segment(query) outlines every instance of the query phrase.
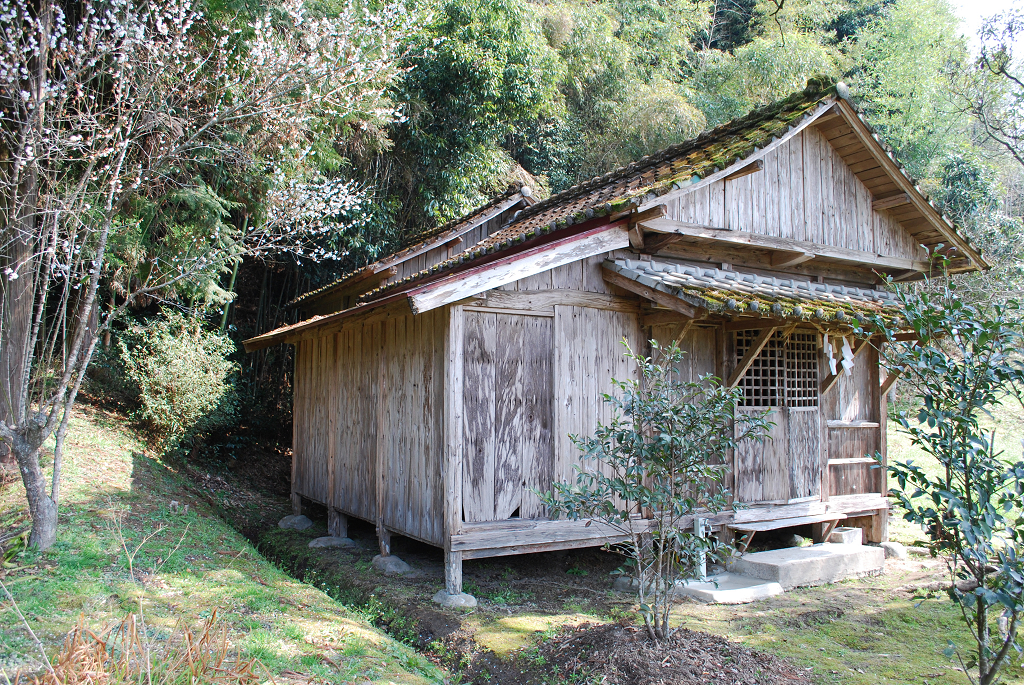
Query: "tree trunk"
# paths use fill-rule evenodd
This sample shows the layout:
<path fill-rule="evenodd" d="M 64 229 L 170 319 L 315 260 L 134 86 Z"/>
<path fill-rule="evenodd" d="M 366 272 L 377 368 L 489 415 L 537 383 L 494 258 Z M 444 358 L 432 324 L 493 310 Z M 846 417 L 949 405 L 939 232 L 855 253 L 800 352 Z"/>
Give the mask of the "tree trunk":
<path fill-rule="evenodd" d="M 28 544 L 40 550 L 48 549 L 55 543 L 57 527 L 57 504 L 48 496 L 46 479 L 43 474 L 39 459 L 40 445 L 33 445 L 33 441 L 19 437 L 13 444 L 12 451 L 20 468 L 32 519 L 32 527 Z"/>

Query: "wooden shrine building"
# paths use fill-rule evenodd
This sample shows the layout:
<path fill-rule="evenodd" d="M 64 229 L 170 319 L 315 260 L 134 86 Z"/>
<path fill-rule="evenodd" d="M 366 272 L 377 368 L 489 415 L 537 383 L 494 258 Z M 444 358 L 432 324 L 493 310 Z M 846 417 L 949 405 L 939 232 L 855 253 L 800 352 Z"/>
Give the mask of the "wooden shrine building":
<path fill-rule="evenodd" d="M 901 282 L 927 276 L 939 249 L 954 272 L 987 267 L 980 255 L 921 192 L 846 98 L 845 86 L 812 81 L 805 90 L 649 157 L 537 202 L 526 187 L 515 187 L 458 221 L 416 238 L 409 247 L 297 300 L 303 320 L 246 341 L 248 351 L 280 343 L 295 344 L 293 504 L 310 499 L 328 506 L 332 534 L 343 534 L 346 515 L 376 522 L 383 554 L 389 554 L 389 534 L 401 534 L 445 549 L 448 595 L 460 594 L 462 559 L 601 545 L 609 531 L 582 521 L 550 520 L 534 491 L 574 478 L 579 456 L 568 435 L 589 433 L 610 414 L 600 395 L 612 391 L 611 378 L 635 377 L 636 369 L 623 356 L 622 339 L 641 350 L 649 339 L 678 342 L 686 352 L 684 378 L 712 373 L 743 390 L 743 411 L 771 411 L 772 439 L 735 450 L 728 486 L 743 508 L 713 521 L 722 532 L 846 520 L 875 542 L 886 539 L 886 474 L 869 455 L 886 452 L 886 390 L 892 381 L 879 370 L 877 339 L 854 339 L 852 324 L 876 313 L 895 312 L 895 299 L 881 284 L 888 275 Z"/>

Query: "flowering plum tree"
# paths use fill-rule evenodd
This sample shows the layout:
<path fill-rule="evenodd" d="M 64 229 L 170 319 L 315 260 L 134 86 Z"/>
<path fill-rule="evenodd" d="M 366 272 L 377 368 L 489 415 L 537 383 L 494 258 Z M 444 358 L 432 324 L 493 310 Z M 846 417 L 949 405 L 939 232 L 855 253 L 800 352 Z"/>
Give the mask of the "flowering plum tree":
<path fill-rule="evenodd" d="M 311 17 L 300 0 L 283 0 L 276 11 L 241 28 L 221 25 L 203 16 L 191 0 L 87 0 L 70 4 L 49 0 L 0 0 L 0 289 L 0 438 L 18 461 L 33 521 L 30 543 L 44 550 L 55 542 L 63 449 L 69 416 L 99 337 L 136 297 L 158 297 L 183 284 L 217 274 L 228 262 L 277 250 L 290 250 L 310 258 L 330 257 L 329 242 L 320 240 L 340 214 L 359 206 L 359 188 L 327 179 L 295 177 L 323 119 L 391 122 L 398 114 L 385 93 L 399 72 L 399 49 L 413 21 L 400 4 L 384 2 L 367 11 L 354 1 L 327 17 Z M 272 186 L 265 220 L 244 223 L 242 229 L 221 221 L 148 236 L 155 248 L 131 262 L 124 302 L 99 312 L 97 297 L 106 264 L 122 233 L 155 230 L 131 208 L 140 200 L 187 190 L 203 192 L 203 175 L 224 167 L 246 168 L 263 174 Z M 55 440 L 52 476 L 48 485 L 40 464 L 40 448 L 51 435 Z"/>

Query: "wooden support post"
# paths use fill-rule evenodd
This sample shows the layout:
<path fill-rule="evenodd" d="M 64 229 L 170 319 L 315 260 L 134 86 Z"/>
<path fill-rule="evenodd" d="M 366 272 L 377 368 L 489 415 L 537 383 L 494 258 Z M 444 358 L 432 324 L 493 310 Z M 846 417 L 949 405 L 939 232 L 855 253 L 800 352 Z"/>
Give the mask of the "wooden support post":
<path fill-rule="evenodd" d="M 879 485 L 881 494 L 884 498 L 888 492 L 887 477 L 887 432 L 888 410 L 888 390 L 896 379 L 898 372 L 891 374 L 878 388 L 877 405 L 878 410 L 880 467 L 878 471 Z M 869 542 L 879 543 L 888 541 L 888 509 L 878 511 L 872 519 L 872 524 L 868 536 Z M 880 372 L 881 365 L 877 364 Z"/>
<path fill-rule="evenodd" d="M 296 492 L 291 492 L 291 500 L 292 514 L 297 516 L 302 514 L 302 498 L 300 494 Z"/>
<path fill-rule="evenodd" d="M 609 269 L 604 268 L 602 274 L 605 281 L 641 296 L 658 304 L 678 312 L 691 319 L 698 317 L 698 308 L 670 294 L 646 286 Z"/>
<path fill-rule="evenodd" d="M 731 374 L 726 384 L 726 388 L 734 388 L 750 367 L 773 335 L 778 329 L 778 327 L 770 327 L 764 329 L 753 342 L 751 346 Z"/>
<path fill-rule="evenodd" d="M 390 534 L 384 524 L 385 490 L 387 473 L 385 467 L 385 461 L 386 441 L 385 437 L 386 421 L 386 413 L 385 408 L 387 400 L 385 353 L 386 323 L 381 322 L 380 327 L 380 341 L 379 356 L 376 434 L 375 474 L 376 488 L 376 531 L 378 538 L 381 556 L 390 556 Z"/>
<path fill-rule="evenodd" d="M 347 516 L 337 509 L 333 507 L 328 507 L 328 532 L 330 536 L 343 538 L 348 536 L 347 529 Z"/>
<path fill-rule="evenodd" d="M 463 552 L 451 550 L 451 537 L 462 532 L 463 510 L 463 465 L 462 461 L 464 388 L 463 378 L 464 310 L 460 304 L 450 307 L 447 334 L 445 340 L 445 370 L 444 449 L 442 457 L 443 505 L 443 535 L 445 555 L 445 591 L 452 596 L 462 594 L 462 570 Z"/>
<path fill-rule="evenodd" d="M 462 577 L 463 555 L 462 551 L 457 551 L 445 550 L 445 589 L 448 594 L 453 596 L 462 594 Z"/>

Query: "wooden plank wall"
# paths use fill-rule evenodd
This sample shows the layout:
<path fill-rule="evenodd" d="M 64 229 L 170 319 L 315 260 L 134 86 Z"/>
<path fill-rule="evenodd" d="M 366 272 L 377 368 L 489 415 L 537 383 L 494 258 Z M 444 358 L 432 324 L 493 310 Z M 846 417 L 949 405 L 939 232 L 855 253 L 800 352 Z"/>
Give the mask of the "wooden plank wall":
<path fill-rule="evenodd" d="M 573 306 L 554 306 L 554 345 L 553 368 L 554 402 L 554 461 L 551 477 L 560 482 L 573 482 L 575 478 L 574 465 L 581 463 L 580 454 L 568 435 L 592 435 L 599 421 L 608 423 L 612 416 L 611 408 L 602 399 L 601 394 L 613 392 L 612 378 L 623 380 L 637 377 L 636 365 L 624 356 L 623 339 L 637 352 L 645 352 L 646 342 L 636 314 Z M 598 256 L 550 270 L 551 287 L 621 295 L 603 281 L 601 265 L 606 257 Z"/>
<path fill-rule="evenodd" d="M 384 322 L 384 369 L 386 393 L 384 411 L 384 450 L 385 488 L 384 524 L 393 531 L 438 545 L 442 544 L 443 490 L 440 473 L 444 441 L 443 429 L 444 401 L 444 343 L 448 312 L 445 307 L 421 315 L 394 317 Z"/>
<path fill-rule="evenodd" d="M 468 522 L 503 520 L 515 515 L 524 518 L 539 518 L 543 512 L 538 498 L 530 489 L 549 487 L 552 458 L 552 406 L 551 377 L 552 321 L 551 317 L 470 311 L 465 313 L 464 404 L 464 520 Z"/>
<path fill-rule="evenodd" d="M 801 240 L 898 257 L 923 259 L 923 251 L 912 236 L 886 211 L 873 211 L 871 193 L 854 174 L 825 137 L 814 126 L 771 150 L 763 158 L 764 170 L 729 181 L 720 181 L 680 196 L 667 204 L 668 217 L 676 220 Z"/>
<path fill-rule="evenodd" d="M 296 365 L 295 424 L 296 492 L 311 500 L 330 505 L 346 513 L 371 521 L 377 519 L 377 449 L 383 447 L 383 521 L 391 531 L 438 545 L 442 544 L 443 495 L 440 473 L 443 444 L 444 340 L 449 310 L 442 308 L 419 316 L 398 316 L 379 322 L 347 326 L 336 334 L 299 342 Z M 378 441 L 378 415 L 383 419 L 382 441 Z M 328 469 L 333 450 L 336 468 Z M 329 487 L 329 475 L 333 470 L 334 488 Z M 381 379 L 385 394 L 381 398 Z"/>
<path fill-rule="evenodd" d="M 829 464 L 827 488 L 829 496 L 875 493 L 881 492 L 881 471 L 871 463 L 843 463 L 836 460 L 863 459 L 871 458 L 880 448 L 882 432 L 880 427 L 879 374 L 877 350 L 869 349 L 857 356 L 852 374 L 842 374 L 836 383 L 822 398 L 822 409 L 826 421 L 853 423 L 866 421 L 874 424 L 862 427 L 825 427 Z M 827 373 L 827 365 L 823 362 L 823 372 Z"/>
<path fill-rule="evenodd" d="M 612 391 L 611 378 L 633 378 L 636 374 L 635 364 L 626 360 L 621 342 L 625 338 L 636 351 L 644 351 L 645 345 L 637 314 L 590 307 L 556 304 L 530 312 L 489 311 L 484 307 L 465 311 L 464 374 L 464 433 L 466 437 L 463 476 L 463 508 L 465 521 L 503 520 L 516 513 L 522 518 L 541 518 L 546 515 L 532 490 L 549 491 L 552 481 L 566 482 L 576 479 L 572 466 L 581 462 L 579 453 L 568 434 L 591 435 L 599 422 L 611 420 L 611 411 L 600 395 Z M 621 295 L 605 285 L 601 269 L 604 255 L 569 264 L 502 286 L 499 290 L 524 292 L 562 290 Z"/>
<path fill-rule="evenodd" d="M 498 230 L 509 218 L 510 214 L 508 211 L 491 219 L 462 235 L 462 242 L 450 247 L 442 245 L 410 259 L 397 265 L 397 274 L 384 283 L 400 280 L 419 272 L 468 249 Z"/>

